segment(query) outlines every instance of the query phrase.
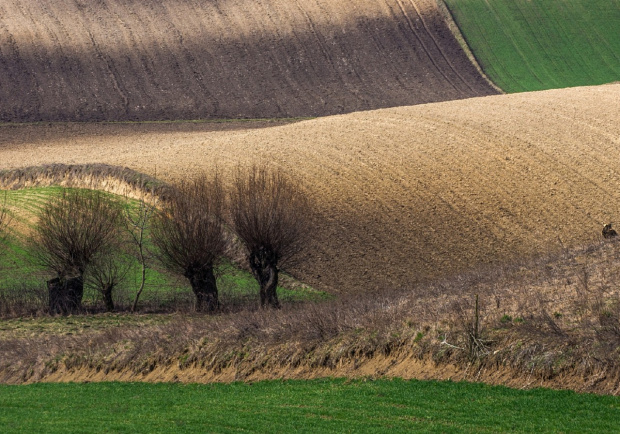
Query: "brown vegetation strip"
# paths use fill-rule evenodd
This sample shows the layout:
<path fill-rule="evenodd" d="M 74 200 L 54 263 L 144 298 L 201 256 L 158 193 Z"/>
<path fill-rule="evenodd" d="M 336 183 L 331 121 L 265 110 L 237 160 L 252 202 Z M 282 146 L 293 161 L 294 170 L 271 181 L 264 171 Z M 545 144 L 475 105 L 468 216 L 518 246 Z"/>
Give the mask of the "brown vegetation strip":
<path fill-rule="evenodd" d="M 336 2 L 329 0 L 225 0 L 196 2 L 191 0 L 104 0 L 93 2 L 70 0 L 4 0 L 0 6 L 0 121 L 143 120 L 215 118 L 252 118 L 326 115 L 360 110 L 449 100 L 497 93 L 476 70 L 462 50 L 432 0 L 357 0 L 353 2 Z"/>
<path fill-rule="evenodd" d="M 167 194 L 168 184 L 148 175 L 137 172 L 131 169 L 103 164 L 71 165 L 58 163 L 46 165 L 13 169 L 0 170 L 0 188 L 10 190 L 47 186 L 56 186 L 85 188 L 108 191 L 108 192 L 124 196 L 148 199 L 151 193 L 164 198 Z"/>
<path fill-rule="evenodd" d="M 602 225 L 620 217 L 620 103 L 620 84 L 612 85 L 497 96 L 329 117 L 271 128 L 228 131 L 162 131 L 161 125 L 134 125 L 139 134 L 133 134 L 131 125 L 91 125 L 67 130 L 66 134 L 48 134 L 62 126 L 0 126 L 0 169 L 55 163 L 76 164 L 102 163 L 123 166 L 166 180 L 180 179 L 217 166 L 225 173 L 241 164 L 267 161 L 303 181 L 321 217 L 315 227 L 308 260 L 292 272 L 303 281 L 323 289 L 356 291 L 401 287 L 412 288 L 417 282 L 519 257 L 530 256 L 599 239 Z"/>
<path fill-rule="evenodd" d="M 136 315 L 107 315 L 8 321 L 0 330 L 0 382 L 15 383 L 46 381 L 176 381 L 199 382 L 294 378 L 382 376 L 482 381 L 519 387 L 541 386 L 619 395 L 618 347 L 620 343 L 620 306 L 617 282 L 620 275 L 620 242 L 614 240 L 571 250 L 536 261 L 527 261 L 470 273 L 418 287 L 416 291 L 387 291 L 377 294 L 354 294 L 324 303 L 285 304 L 282 310 L 264 310 L 248 307 L 240 311 L 212 316 L 178 314 L 159 317 Z M 480 306 L 476 315 L 476 295 Z"/>

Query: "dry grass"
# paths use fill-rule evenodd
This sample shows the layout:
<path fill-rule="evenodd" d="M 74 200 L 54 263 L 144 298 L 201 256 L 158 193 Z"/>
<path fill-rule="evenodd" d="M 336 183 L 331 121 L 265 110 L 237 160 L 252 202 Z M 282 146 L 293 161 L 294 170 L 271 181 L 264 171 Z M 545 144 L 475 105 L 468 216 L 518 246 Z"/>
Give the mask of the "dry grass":
<path fill-rule="evenodd" d="M 12 190 L 35 187 L 56 186 L 95 189 L 130 197 L 142 199 L 149 195 L 166 196 L 169 187 L 163 182 L 153 177 L 128 168 L 99 163 L 93 164 L 82 164 L 78 165 L 70 164 L 55 163 L 12 169 L 0 170 L 0 188 Z"/>

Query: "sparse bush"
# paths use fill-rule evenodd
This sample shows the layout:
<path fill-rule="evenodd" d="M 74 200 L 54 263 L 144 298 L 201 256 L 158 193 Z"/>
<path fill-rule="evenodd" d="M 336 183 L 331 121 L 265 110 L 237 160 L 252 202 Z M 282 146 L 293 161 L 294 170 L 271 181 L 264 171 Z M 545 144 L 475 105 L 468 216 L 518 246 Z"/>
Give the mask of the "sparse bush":
<path fill-rule="evenodd" d="M 221 183 L 217 175 L 210 179 L 204 174 L 190 181 L 183 181 L 171 194 L 154 219 L 152 230 L 152 239 L 158 250 L 158 256 L 164 266 L 172 272 L 186 277 L 189 281 L 196 298 L 196 310 L 215 311 L 219 305 L 217 286 L 214 270 L 216 263 L 224 252 L 227 244 L 222 219 L 225 196 Z"/>
<path fill-rule="evenodd" d="M 141 268 L 141 274 L 140 285 L 136 292 L 132 306 L 132 313 L 137 310 L 138 301 L 144 289 L 146 281 L 146 272 L 149 267 L 148 263 L 150 262 L 151 256 L 149 252 L 146 248 L 146 237 L 150 227 L 151 219 L 156 211 L 156 205 L 147 202 L 144 196 L 141 196 L 137 209 L 127 209 L 125 217 L 125 228 L 130 238 L 132 245 Z M 154 192 L 151 192 L 151 196 L 154 197 Z"/>
<path fill-rule="evenodd" d="M 126 278 L 131 268 L 131 262 L 117 255 L 106 255 L 92 263 L 88 271 L 85 276 L 85 281 L 86 285 L 101 294 L 105 305 L 106 311 L 110 312 L 114 311 L 115 307 L 113 296 L 113 292 Z"/>
<path fill-rule="evenodd" d="M 512 317 L 509 315 L 505 314 L 500 318 L 500 322 L 504 324 L 513 322 L 512 321 Z"/>
<path fill-rule="evenodd" d="M 89 267 L 109 254 L 117 243 L 120 235 L 119 224 L 122 209 L 119 204 L 104 192 L 89 190 L 63 189 L 58 195 L 51 197 L 39 213 L 32 242 L 34 256 L 39 264 L 55 272 L 56 277 L 47 282 L 50 313 L 70 313 L 78 311 L 81 307 L 84 288 L 84 275 Z"/>
<path fill-rule="evenodd" d="M 296 257 L 304 249 L 311 225 L 310 218 L 311 206 L 299 183 L 293 181 L 278 170 L 271 171 L 264 167 L 254 166 L 247 170 L 239 168 L 234 179 L 230 197 L 232 226 L 245 247 L 250 268 L 260 287 L 260 298 L 261 306 L 280 307 L 277 291 L 279 268 Z"/>

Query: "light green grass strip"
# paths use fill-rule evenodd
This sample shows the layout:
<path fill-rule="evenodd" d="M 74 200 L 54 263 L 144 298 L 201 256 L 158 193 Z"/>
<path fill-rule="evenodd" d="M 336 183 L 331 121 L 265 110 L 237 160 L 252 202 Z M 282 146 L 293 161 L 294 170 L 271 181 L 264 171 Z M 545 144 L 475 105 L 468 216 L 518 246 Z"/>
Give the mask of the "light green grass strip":
<path fill-rule="evenodd" d="M 519 92 L 609 83 L 620 80 L 620 0 L 444 0 L 447 5 L 467 42 L 482 68 L 492 81 L 506 92 Z"/>
<path fill-rule="evenodd" d="M 118 383 L 58 384 L 37 384 L 25 386 L 0 386 L 0 425 L 5 433 L 24 432 L 145 432 L 149 433 L 194 432 L 409 432 L 611 432 L 617 430 L 620 419 L 620 397 L 583 395 L 570 392 L 539 389 L 527 391 L 465 383 L 388 380 L 368 381 L 316 380 L 312 381 L 281 381 L 206 385 Z"/>

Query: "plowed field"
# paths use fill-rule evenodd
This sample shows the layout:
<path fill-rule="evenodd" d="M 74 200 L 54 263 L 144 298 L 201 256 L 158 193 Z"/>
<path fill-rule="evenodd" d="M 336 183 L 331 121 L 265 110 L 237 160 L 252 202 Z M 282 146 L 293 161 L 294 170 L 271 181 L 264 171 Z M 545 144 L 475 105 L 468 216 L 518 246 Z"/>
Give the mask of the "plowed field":
<path fill-rule="evenodd" d="M 0 5 L 0 121 L 35 121 L 144 120 L 248 117 L 252 118 L 318 116 L 361 110 L 449 100 L 496 93 L 471 65 L 440 15 L 433 0 L 357 0 L 353 2 L 337 2 L 330 0 L 228 0 L 207 1 L 182 0 L 3 0 Z"/>
<path fill-rule="evenodd" d="M 223 169 L 262 160 L 274 163 L 305 182 L 309 193 L 315 198 L 322 220 L 317 224 L 309 260 L 294 271 L 301 279 L 324 289 L 351 290 L 409 286 L 422 279 L 460 272 L 479 266 L 537 254 L 599 239 L 602 224 L 620 219 L 620 84 L 497 96 L 333 116 L 276 127 L 217 131 L 219 124 L 132 124 L 0 126 L 0 169 L 47 163 L 105 163 L 123 165 L 168 179 L 192 175 L 196 170 L 218 166 Z"/>

